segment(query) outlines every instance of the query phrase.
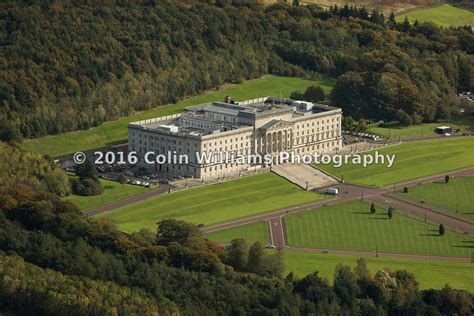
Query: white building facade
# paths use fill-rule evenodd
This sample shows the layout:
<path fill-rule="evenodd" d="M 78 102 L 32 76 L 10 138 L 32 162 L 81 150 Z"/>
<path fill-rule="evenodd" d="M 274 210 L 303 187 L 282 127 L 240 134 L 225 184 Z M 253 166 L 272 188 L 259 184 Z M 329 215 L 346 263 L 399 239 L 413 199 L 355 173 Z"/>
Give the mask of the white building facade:
<path fill-rule="evenodd" d="M 342 137 L 341 133 L 342 111 L 338 108 L 301 101 L 265 97 L 257 99 L 239 102 L 214 102 L 189 107 L 181 114 L 130 123 L 128 127 L 129 151 L 136 151 L 140 166 L 172 176 L 184 176 L 197 178 L 222 177 L 250 169 L 279 163 L 279 156 L 282 151 L 299 155 L 314 153 L 325 153 L 336 152 L 342 148 Z M 150 163 L 156 156 L 169 157 L 165 162 Z M 177 161 L 170 157 L 180 157 Z M 267 157 L 260 160 L 255 157 Z M 181 157 L 187 157 L 186 161 Z"/>

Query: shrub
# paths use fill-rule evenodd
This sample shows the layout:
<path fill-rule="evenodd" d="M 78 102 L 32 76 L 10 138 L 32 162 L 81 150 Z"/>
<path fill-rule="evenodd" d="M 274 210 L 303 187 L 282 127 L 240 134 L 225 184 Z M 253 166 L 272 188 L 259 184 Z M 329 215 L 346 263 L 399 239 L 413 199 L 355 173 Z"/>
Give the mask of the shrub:
<path fill-rule="evenodd" d="M 445 229 L 443 224 L 440 224 L 439 227 L 439 235 L 442 236 L 445 234 Z"/>
<path fill-rule="evenodd" d="M 72 180 L 72 190 L 75 194 L 83 196 L 91 196 L 98 195 L 102 193 L 103 193 L 104 189 L 101 183 L 92 179 L 88 178 L 83 178 L 85 179 L 76 179 Z"/>

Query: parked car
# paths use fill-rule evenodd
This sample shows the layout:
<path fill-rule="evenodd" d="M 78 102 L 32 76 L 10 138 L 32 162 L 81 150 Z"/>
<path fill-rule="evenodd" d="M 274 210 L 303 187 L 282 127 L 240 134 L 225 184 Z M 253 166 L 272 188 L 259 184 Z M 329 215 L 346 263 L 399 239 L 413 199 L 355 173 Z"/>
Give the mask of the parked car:
<path fill-rule="evenodd" d="M 264 246 L 266 247 L 264 248 L 269 249 L 276 249 L 276 247 L 272 244 L 268 244 Z"/>
<path fill-rule="evenodd" d="M 74 173 L 76 171 L 76 167 L 74 166 L 70 166 L 72 167 L 67 167 L 66 170 L 68 172 Z"/>

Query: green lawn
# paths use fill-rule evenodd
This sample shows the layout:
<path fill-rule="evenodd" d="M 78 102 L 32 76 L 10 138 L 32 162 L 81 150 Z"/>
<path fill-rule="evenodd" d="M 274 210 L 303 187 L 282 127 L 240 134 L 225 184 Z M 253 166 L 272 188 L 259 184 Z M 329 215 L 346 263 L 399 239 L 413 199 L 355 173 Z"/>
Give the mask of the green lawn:
<path fill-rule="evenodd" d="M 125 184 L 125 186 L 117 182 L 101 179 L 100 180 L 104 188 L 104 192 L 100 195 L 94 196 L 87 196 L 71 195 L 65 198 L 79 206 L 82 211 L 86 211 L 92 209 L 115 202 L 129 197 L 135 195 L 149 191 L 150 189 L 139 186 Z"/>
<path fill-rule="evenodd" d="M 455 26 L 474 25 L 474 13 L 468 10 L 458 8 L 448 4 L 445 4 L 440 6 L 428 8 L 423 8 L 415 9 L 405 13 L 400 14 L 396 17 L 397 21 L 402 22 L 407 16 L 409 21 L 413 23 L 417 20 L 420 22 L 429 21 L 444 27 Z"/>
<path fill-rule="evenodd" d="M 435 182 L 416 186 L 410 188 L 408 193 L 398 193 L 402 196 L 407 195 L 419 201 L 423 201 L 440 206 L 454 213 L 459 209 L 459 213 L 474 221 L 474 195 L 472 191 L 474 187 L 474 177 L 455 177 L 446 184 L 444 181 Z"/>
<path fill-rule="evenodd" d="M 450 126 L 463 132 L 470 129 L 469 124 L 465 123 L 460 123 L 451 122 L 447 123 L 427 123 L 402 127 L 387 128 L 375 126 L 373 127 L 369 127 L 369 133 L 379 135 L 387 139 L 403 139 L 420 137 L 427 136 L 438 136 L 440 135 L 434 132 L 434 128 L 445 125 Z"/>
<path fill-rule="evenodd" d="M 251 244 L 257 241 L 263 245 L 270 244 L 270 238 L 268 224 L 269 223 L 261 221 L 259 222 L 253 223 L 240 226 L 206 234 L 206 237 L 217 242 L 224 244 L 230 243 L 232 239 L 238 238 L 242 238 L 246 240 L 250 244 Z"/>
<path fill-rule="evenodd" d="M 424 260 L 404 259 L 381 257 L 364 257 L 372 275 L 382 269 L 388 269 L 393 271 L 400 270 L 405 270 L 413 273 L 420 285 L 421 289 L 435 288 L 440 289 L 447 283 L 454 288 L 474 292 L 474 285 L 473 264 L 462 262 L 452 262 L 437 260 Z M 332 281 L 335 267 L 339 263 L 341 263 L 355 267 L 358 256 L 312 253 L 307 253 L 296 251 L 285 251 L 284 255 L 285 267 L 286 273 L 293 272 L 301 278 L 311 272 L 318 271 L 320 275 Z"/>
<path fill-rule="evenodd" d="M 318 81 L 313 81 L 300 78 L 281 77 L 268 75 L 261 78 L 244 82 L 238 85 L 230 85 L 225 88 L 181 101 L 176 104 L 161 107 L 124 118 L 113 121 L 107 122 L 98 127 L 87 130 L 68 133 L 55 136 L 49 136 L 37 139 L 25 140 L 23 146 L 25 150 L 47 154 L 53 157 L 58 157 L 73 153 L 79 150 L 86 151 L 126 142 L 128 135 L 127 126 L 129 122 L 178 113 L 187 106 L 224 99 L 225 95 L 229 95 L 236 100 L 243 100 L 272 95 L 287 97 L 295 90 L 305 91 L 306 87 L 312 84 L 318 84 L 328 93 L 332 88 L 336 79 L 322 79 Z"/>
<path fill-rule="evenodd" d="M 384 186 L 409 180 L 464 168 L 474 166 L 474 137 L 461 137 L 451 138 L 447 137 L 442 139 L 427 140 L 405 143 L 385 148 L 378 149 L 379 154 L 395 154 L 396 156 L 394 165 L 390 168 L 385 165 L 378 165 L 374 164 L 364 168 L 360 165 L 346 164 L 337 169 L 331 165 L 317 165 L 321 168 L 338 177 L 344 176 L 345 181 L 351 183 L 372 186 Z"/>
<path fill-rule="evenodd" d="M 284 217 L 286 231 L 289 245 L 312 248 L 339 249 L 351 250 L 372 251 L 388 252 L 428 255 L 464 257 L 471 257 L 474 247 L 474 239 L 449 231 L 443 236 L 438 236 L 438 227 L 430 224 L 395 213 L 392 219 L 388 221 L 386 209 L 377 208 L 377 214 L 370 214 L 370 204 L 359 201 L 352 201 Z"/>
<path fill-rule="evenodd" d="M 306 191 L 272 173 L 267 173 L 230 181 L 153 197 L 109 212 L 103 213 L 97 216 L 109 218 L 117 224 L 119 229 L 129 232 L 138 230 L 142 228 L 150 228 L 154 230 L 158 220 L 168 218 L 175 218 L 198 224 L 202 223 L 206 225 L 219 223 L 263 213 L 283 208 L 311 202 L 323 199 L 326 196 Z"/>

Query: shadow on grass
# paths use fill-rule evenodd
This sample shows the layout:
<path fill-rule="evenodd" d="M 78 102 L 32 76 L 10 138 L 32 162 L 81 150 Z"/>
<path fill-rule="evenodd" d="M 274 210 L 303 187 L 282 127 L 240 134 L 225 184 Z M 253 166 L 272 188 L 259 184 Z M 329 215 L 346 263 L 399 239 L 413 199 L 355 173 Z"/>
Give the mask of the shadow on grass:
<path fill-rule="evenodd" d="M 440 237 L 439 233 L 437 229 L 430 229 L 429 231 L 432 233 L 424 233 L 418 235 L 420 236 L 425 236 L 436 237 Z"/>
<path fill-rule="evenodd" d="M 452 247 L 461 248 L 474 249 L 474 245 L 455 245 Z"/>
<path fill-rule="evenodd" d="M 114 187 L 110 185 L 106 185 L 105 187 L 104 185 L 104 189 L 113 189 Z"/>
<path fill-rule="evenodd" d="M 368 219 L 372 220 L 389 220 L 389 218 L 387 217 L 372 217 Z"/>
<path fill-rule="evenodd" d="M 352 214 L 367 215 L 371 215 L 371 213 L 369 212 L 351 212 Z"/>

